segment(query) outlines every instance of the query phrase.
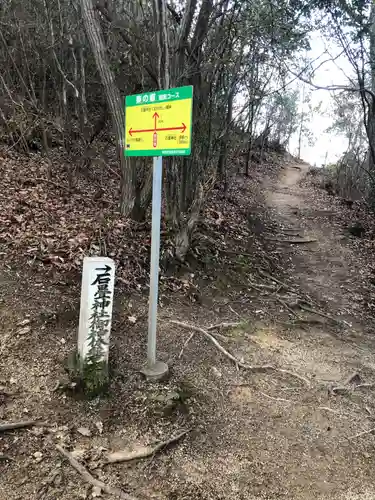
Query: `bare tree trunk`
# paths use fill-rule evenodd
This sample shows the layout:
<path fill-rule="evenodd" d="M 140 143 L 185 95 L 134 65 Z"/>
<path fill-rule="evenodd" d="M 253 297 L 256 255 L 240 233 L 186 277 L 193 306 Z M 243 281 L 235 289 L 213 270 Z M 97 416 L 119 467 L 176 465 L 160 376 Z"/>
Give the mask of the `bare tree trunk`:
<path fill-rule="evenodd" d="M 375 208 L 375 184 L 374 180 L 375 172 L 375 101 L 373 95 L 368 99 L 368 113 L 366 130 L 369 142 L 368 159 L 369 163 L 370 183 L 370 205 Z M 373 94 L 375 93 L 375 4 L 374 0 L 371 4 L 371 8 L 369 22 L 369 47 L 370 57 L 369 57 L 371 77 L 371 89 Z"/>
<path fill-rule="evenodd" d="M 249 172 L 251 160 L 251 156 L 253 144 L 254 114 L 254 104 L 255 103 L 251 102 L 250 106 L 248 130 L 249 136 L 249 140 L 248 145 L 245 162 L 245 174 L 247 178 L 249 176 Z"/>
<path fill-rule="evenodd" d="M 80 115 L 81 119 L 81 127 L 82 133 L 88 121 L 87 114 L 86 88 L 85 64 L 84 48 L 81 39 L 80 41 L 79 53 L 80 69 L 80 81 L 81 107 L 81 111 Z"/>
<path fill-rule="evenodd" d="M 48 139 L 44 117 L 42 117 L 40 121 L 42 130 L 43 153 L 47 161 L 48 166 L 47 171 L 47 178 L 50 179 L 52 178 L 52 164 L 49 153 L 49 148 Z M 45 114 L 47 109 L 46 102 L 46 66 L 43 60 L 43 74 L 42 97 L 42 106 L 43 114 Z"/>
<path fill-rule="evenodd" d="M 301 116 L 299 133 L 298 146 L 298 158 L 301 158 L 302 135 L 303 131 L 304 120 L 305 116 L 304 112 L 305 96 L 305 84 L 303 84 L 302 93 L 302 109 Z"/>
<path fill-rule="evenodd" d="M 115 82 L 114 77 L 107 58 L 106 49 L 97 13 L 94 9 L 92 0 L 81 0 L 81 10 L 86 33 L 89 41 L 104 88 L 108 105 L 112 118 L 113 126 L 118 146 L 118 151 L 120 160 L 122 177 L 121 182 L 121 200 L 120 207 L 122 215 L 127 215 L 131 212 L 134 203 L 133 188 L 133 173 L 128 160 L 124 156 L 124 144 L 123 140 L 124 132 L 124 119 L 121 101 L 120 94 Z"/>
<path fill-rule="evenodd" d="M 223 136 L 220 141 L 220 152 L 217 171 L 220 178 L 226 182 L 227 177 L 226 172 L 227 156 L 228 150 L 228 146 L 230 130 L 230 125 L 232 121 L 232 113 L 233 105 L 234 89 L 230 89 L 228 96 L 226 117 L 225 124 L 225 132 Z"/>
<path fill-rule="evenodd" d="M 141 176 L 137 175 L 134 175 L 134 194 L 135 192 L 134 203 L 131 215 L 132 219 L 140 222 L 145 219 L 146 213 L 152 199 L 152 187 L 153 171 L 151 167 L 149 158 L 134 158 L 137 173 L 141 171 Z M 139 177 L 143 178 L 140 182 Z"/>
<path fill-rule="evenodd" d="M 69 45 L 71 54 L 73 61 L 73 77 L 74 85 L 77 90 L 74 95 L 74 111 L 76 119 L 78 119 L 79 113 L 79 95 L 78 88 L 79 84 L 78 79 L 78 63 L 74 44 L 73 39 L 71 35 L 69 35 Z"/>

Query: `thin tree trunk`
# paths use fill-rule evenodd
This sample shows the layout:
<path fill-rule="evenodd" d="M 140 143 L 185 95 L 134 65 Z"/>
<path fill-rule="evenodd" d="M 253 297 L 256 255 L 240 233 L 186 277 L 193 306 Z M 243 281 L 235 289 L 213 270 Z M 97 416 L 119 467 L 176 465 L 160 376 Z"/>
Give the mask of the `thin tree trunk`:
<path fill-rule="evenodd" d="M 375 185 L 374 181 L 375 169 L 375 104 L 374 99 L 371 95 L 368 105 L 368 113 L 366 130 L 369 142 L 368 158 L 369 162 L 368 169 L 371 174 L 370 177 L 370 205 L 375 208 Z M 369 47 L 370 57 L 369 57 L 371 77 L 371 88 L 373 95 L 375 92 L 375 2 L 372 0 L 369 22 Z"/>
<path fill-rule="evenodd" d="M 48 166 L 47 173 L 47 178 L 50 179 L 52 178 L 52 164 L 49 153 L 49 149 L 48 138 L 44 119 L 44 115 L 41 119 L 42 137 L 43 149 L 43 153 L 47 161 Z M 42 97 L 42 104 L 43 114 L 45 114 L 47 110 L 46 101 L 46 68 L 45 61 L 43 61 L 43 74 Z"/>
<path fill-rule="evenodd" d="M 80 67 L 80 81 L 81 107 L 81 111 L 80 115 L 81 119 L 81 127 L 82 133 L 88 121 L 87 112 L 86 89 L 85 63 L 84 48 L 80 39 L 79 55 Z"/>
<path fill-rule="evenodd" d="M 250 112 L 248 129 L 249 137 L 248 147 L 246 156 L 245 165 L 245 174 L 247 178 L 249 176 L 249 172 L 251 160 L 251 155 L 253 144 L 253 136 L 254 108 L 254 103 L 252 102 L 250 106 Z"/>
<path fill-rule="evenodd" d="M 305 86 L 303 83 L 302 94 L 302 108 L 300 126 L 299 132 L 298 149 L 298 158 L 302 158 L 301 157 L 302 135 L 304 122 L 305 114 L 304 115 L 305 93 Z"/>
<path fill-rule="evenodd" d="M 69 39 L 69 45 L 71 54 L 73 61 L 73 77 L 74 85 L 77 90 L 74 95 L 74 108 L 75 118 L 78 119 L 79 115 L 79 99 L 78 84 L 79 86 L 78 77 L 78 63 L 75 49 L 72 36 L 70 34 Z"/>
<path fill-rule="evenodd" d="M 128 161 L 124 156 L 124 119 L 122 105 L 119 90 L 116 85 L 114 77 L 108 61 L 105 45 L 97 13 L 93 6 L 92 0 L 81 0 L 81 9 L 85 29 L 104 88 L 107 102 L 112 117 L 113 127 L 116 137 L 118 148 L 118 152 L 120 160 L 122 177 L 121 182 L 121 195 L 120 210 L 123 215 L 129 215 L 133 207 L 134 202 L 133 189 L 133 172 Z"/>
<path fill-rule="evenodd" d="M 228 95 L 227 110 L 225 124 L 225 133 L 221 139 L 220 150 L 220 154 L 218 164 L 218 174 L 222 180 L 226 181 L 226 168 L 227 160 L 228 146 L 230 130 L 230 125 L 232 121 L 232 117 L 233 101 L 234 93 L 232 88 Z"/>

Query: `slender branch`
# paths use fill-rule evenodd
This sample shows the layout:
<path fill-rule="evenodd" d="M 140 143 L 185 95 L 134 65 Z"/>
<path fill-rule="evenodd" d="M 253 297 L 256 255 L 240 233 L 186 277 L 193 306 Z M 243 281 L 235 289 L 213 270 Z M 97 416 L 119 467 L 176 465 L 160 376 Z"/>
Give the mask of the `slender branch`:
<path fill-rule="evenodd" d="M 171 323 L 181 327 L 195 331 L 205 336 L 210 342 L 214 344 L 217 349 L 225 356 L 235 363 L 236 366 L 243 368 L 250 371 L 254 373 L 264 373 L 273 371 L 290 375 L 298 379 L 304 383 L 309 386 L 310 385 L 309 381 L 305 378 L 291 371 L 284 369 L 277 368 L 271 365 L 249 365 L 241 361 L 231 354 L 210 334 L 202 328 L 192 325 L 187 324 L 176 320 L 172 320 Z"/>
<path fill-rule="evenodd" d="M 109 495 L 119 498 L 122 500 L 136 500 L 136 498 L 123 492 L 123 491 L 117 488 L 112 487 L 101 481 L 92 476 L 90 472 L 73 457 L 71 453 L 70 453 L 61 446 L 56 444 L 56 449 L 66 458 L 67 458 L 70 464 L 83 478 L 87 482 L 93 486 L 99 488 Z"/>
<path fill-rule="evenodd" d="M 189 433 L 191 429 L 187 429 L 168 439 L 164 441 L 160 442 L 154 446 L 147 446 L 137 450 L 132 451 L 128 450 L 125 450 L 112 453 L 107 456 L 107 464 L 125 462 L 140 459 L 146 458 L 154 455 L 161 450 L 167 447 L 171 444 L 176 442 Z"/>
<path fill-rule="evenodd" d="M 350 92 L 360 92 L 358 93 L 364 92 L 370 95 L 375 100 L 375 94 L 370 90 L 364 87 L 352 87 L 344 85 L 332 85 L 324 86 L 318 85 L 309 80 L 305 78 L 300 74 L 296 74 L 296 73 L 289 69 L 290 73 L 299 78 L 303 82 L 309 85 L 318 90 L 336 91 L 340 90 L 344 90 Z"/>
<path fill-rule="evenodd" d="M 130 46 L 132 50 L 134 55 L 141 67 L 145 67 L 144 68 L 156 85 L 158 85 L 158 78 L 153 69 L 150 65 L 144 62 L 140 62 L 143 60 L 142 54 L 140 54 L 132 40 L 128 35 L 126 30 L 126 26 L 124 22 L 120 20 L 114 20 L 112 15 L 98 2 L 96 5 L 97 10 L 101 13 L 104 18 L 116 28 L 119 29 L 120 36 L 122 37 L 126 44 Z"/>
<path fill-rule="evenodd" d="M 33 421 L 24 421 L 9 423 L 4 424 L 0 424 L 0 432 L 4 432 L 10 430 L 34 426 L 37 422 L 32 420 Z"/>

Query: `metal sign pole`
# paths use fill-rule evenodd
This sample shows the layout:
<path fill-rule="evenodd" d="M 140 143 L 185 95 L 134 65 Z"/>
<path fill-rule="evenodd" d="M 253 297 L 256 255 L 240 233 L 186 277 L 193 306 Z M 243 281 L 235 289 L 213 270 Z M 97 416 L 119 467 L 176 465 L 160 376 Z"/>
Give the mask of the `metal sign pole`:
<path fill-rule="evenodd" d="M 168 366 L 156 359 L 156 345 L 159 267 L 160 239 L 162 185 L 162 156 L 187 156 L 191 155 L 193 96 L 193 86 L 185 86 L 176 88 L 163 89 L 125 97 L 125 146 L 124 153 L 126 157 L 153 157 L 152 231 L 150 277 L 147 360 L 146 364 L 141 371 L 147 378 L 156 380 L 162 378 L 168 371 Z"/>
<path fill-rule="evenodd" d="M 162 186 L 162 157 L 153 157 L 153 178 L 152 201 L 152 219 L 151 254 L 150 281 L 149 304 L 148 331 L 147 362 L 147 367 L 143 371 L 147 377 L 157 379 L 165 375 L 168 371 L 168 366 L 164 363 L 156 361 L 156 341 L 157 319 L 158 292 L 159 270 L 160 240 L 161 210 Z"/>

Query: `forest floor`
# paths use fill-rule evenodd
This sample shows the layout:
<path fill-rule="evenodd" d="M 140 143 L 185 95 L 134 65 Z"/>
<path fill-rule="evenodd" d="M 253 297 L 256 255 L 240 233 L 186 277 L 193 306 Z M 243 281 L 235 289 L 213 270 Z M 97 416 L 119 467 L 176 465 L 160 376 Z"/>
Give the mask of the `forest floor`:
<path fill-rule="evenodd" d="M 258 168 L 251 180 L 233 176 L 233 188 L 225 200 L 216 193 L 198 230 L 191 260 L 174 275 L 166 269 L 162 274 L 157 355 L 171 366 L 168 381 L 152 384 L 145 381 L 138 370 L 145 360 L 147 315 L 147 269 L 130 290 L 133 277 L 122 274 L 118 285 L 111 343 L 111 382 L 108 396 L 89 401 L 75 393 L 63 368 L 69 353 L 75 350 L 79 307 L 79 273 L 64 266 L 69 259 L 56 252 L 47 260 L 42 253 L 52 252 L 53 241 L 62 246 L 63 235 L 56 235 L 54 221 L 48 220 L 47 237 L 38 225 L 44 212 L 56 213 L 72 201 L 55 185 L 46 187 L 32 206 L 40 174 L 24 174 L 24 196 L 18 187 L 19 167 L 10 175 L 4 158 L 2 169 L 7 172 L 7 189 L 0 194 L 3 205 L 0 250 L 4 258 L 0 274 L 0 500 L 112 498 L 103 491 L 93 487 L 71 465 L 55 445 L 63 447 L 97 479 L 124 492 L 123 498 L 172 500 L 199 499 L 375 500 L 375 345 L 372 262 L 373 239 L 369 229 L 373 220 L 366 215 L 367 232 L 363 238 L 354 238 L 345 230 L 349 222 L 363 216 L 315 186 L 306 164 L 291 159 Z M 143 459 L 117 464 L 107 464 L 110 453 L 130 448 L 142 452 L 143 446 L 167 440 L 186 430 L 186 436 Z M 1 428 L 2 423 L 36 419 L 37 425 L 5 432 Z M 238 360 L 237 364 L 219 350 L 203 332 L 191 330 L 187 325 L 201 327 Z M 57 227 L 67 233 L 73 216 L 71 209 Z M 22 211 L 12 197 L 13 190 L 30 205 Z M 125 255 L 121 269 L 139 265 Z M 18 228 L 31 210 L 34 219 L 30 225 Z M 140 241 L 147 239 L 149 226 L 141 227 Z M 79 249 L 89 237 L 81 235 Z M 38 239 L 48 242 L 34 249 Z M 80 216 L 86 211 L 82 202 Z"/>

